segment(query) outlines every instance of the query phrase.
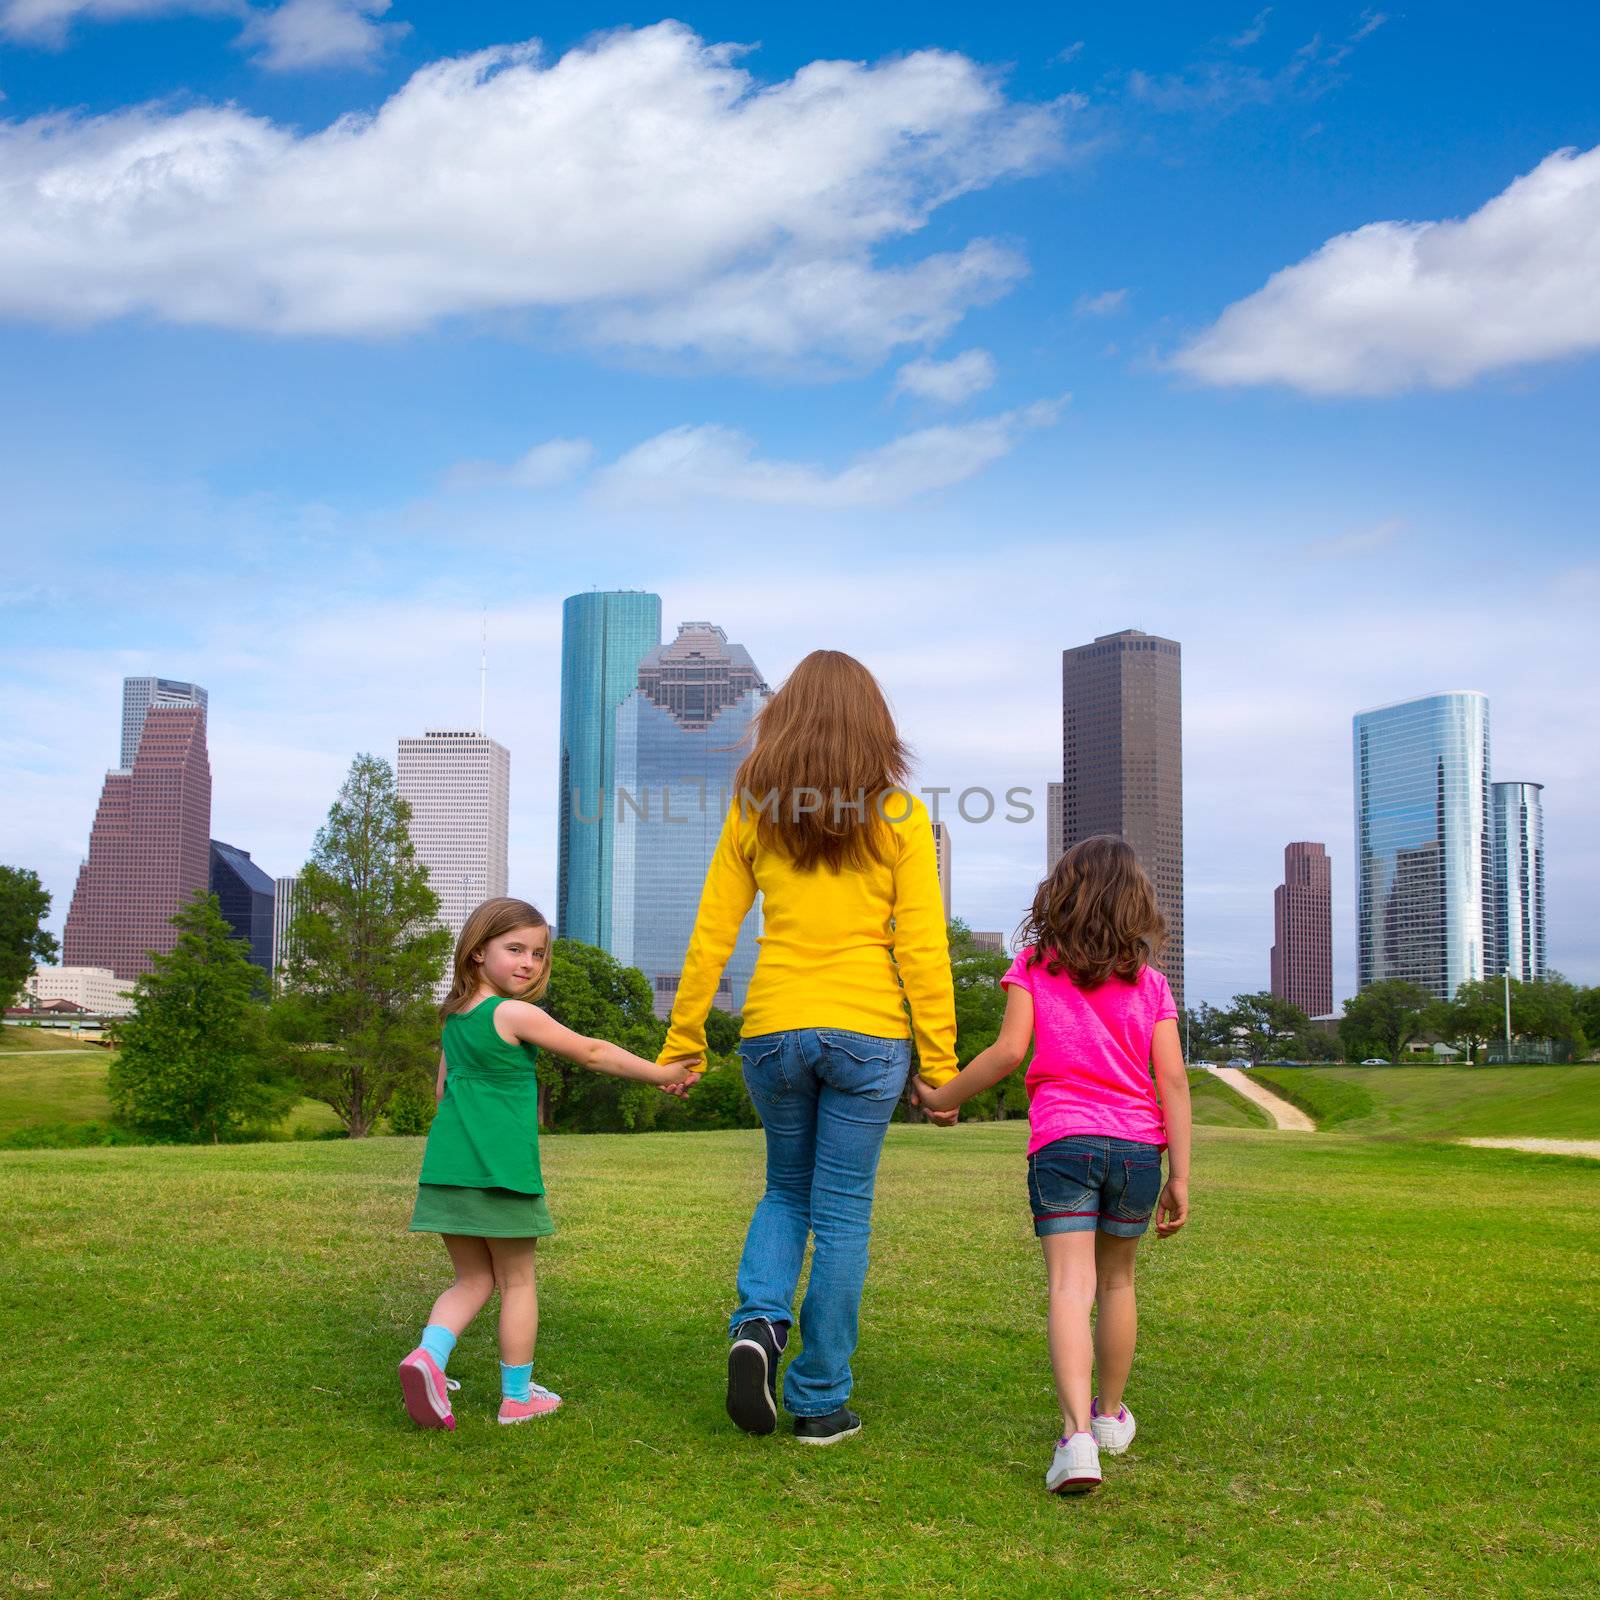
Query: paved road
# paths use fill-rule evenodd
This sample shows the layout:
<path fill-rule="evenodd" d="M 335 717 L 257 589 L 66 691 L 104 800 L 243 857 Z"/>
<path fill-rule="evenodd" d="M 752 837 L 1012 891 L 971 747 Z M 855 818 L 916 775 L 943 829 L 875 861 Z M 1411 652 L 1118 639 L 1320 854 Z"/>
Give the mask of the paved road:
<path fill-rule="evenodd" d="M 1266 1110 L 1277 1129 L 1285 1131 L 1316 1131 L 1316 1124 L 1305 1112 L 1250 1078 L 1249 1074 L 1237 1068 L 1212 1067 L 1213 1074 L 1247 1099 Z"/>
<path fill-rule="evenodd" d="M 1501 1138 L 1475 1137 L 1461 1140 L 1463 1144 L 1479 1147 L 1513 1149 L 1534 1153 L 1584 1156 L 1600 1160 L 1600 1140 L 1582 1140 L 1539 1138 Z"/>

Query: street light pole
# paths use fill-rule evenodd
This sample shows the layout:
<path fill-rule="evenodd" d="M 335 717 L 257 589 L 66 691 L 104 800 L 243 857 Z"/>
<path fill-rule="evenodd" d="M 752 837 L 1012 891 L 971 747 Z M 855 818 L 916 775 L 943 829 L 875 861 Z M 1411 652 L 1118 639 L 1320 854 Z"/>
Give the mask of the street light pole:
<path fill-rule="evenodd" d="M 1504 1018 L 1506 1053 L 1507 1062 L 1510 1063 L 1511 1051 L 1511 1022 L 1509 982 L 1511 978 L 1508 965 L 1503 974 L 1504 990 Z"/>

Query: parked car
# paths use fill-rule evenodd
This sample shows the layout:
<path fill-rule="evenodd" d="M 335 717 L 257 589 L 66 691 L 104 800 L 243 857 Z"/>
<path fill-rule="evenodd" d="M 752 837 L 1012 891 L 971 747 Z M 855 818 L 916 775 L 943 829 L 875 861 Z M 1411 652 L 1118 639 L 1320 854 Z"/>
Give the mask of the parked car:
<path fill-rule="evenodd" d="M 1216 1070 L 1217 1063 L 1204 1060 L 1188 1063 L 1194 1070 Z"/>
<path fill-rule="evenodd" d="M 1225 1063 L 1229 1068 L 1244 1069 L 1250 1069 L 1254 1063 L 1245 1058 L 1232 1058 Z"/>
<path fill-rule="evenodd" d="M 1360 1063 L 1365 1066 L 1389 1065 L 1390 1063 L 1386 1059 L 1380 1058 L 1367 1058 Z"/>

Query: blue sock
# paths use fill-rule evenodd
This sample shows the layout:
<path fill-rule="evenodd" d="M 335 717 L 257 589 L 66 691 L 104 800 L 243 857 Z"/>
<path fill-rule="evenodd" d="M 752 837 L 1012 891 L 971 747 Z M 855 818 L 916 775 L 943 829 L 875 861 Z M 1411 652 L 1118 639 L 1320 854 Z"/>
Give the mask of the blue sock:
<path fill-rule="evenodd" d="M 445 1370 L 450 1356 L 457 1342 L 456 1336 L 447 1328 L 438 1324 L 429 1324 L 424 1328 L 419 1344 L 434 1360 L 442 1372 Z"/>
<path fill-rule="evenodd" d="M 502 1362 L 500 1366 L 503 1399 L 526 1403 L 530 1398 L 532 1363 L 521 1365 L 509 1365 Z"/>

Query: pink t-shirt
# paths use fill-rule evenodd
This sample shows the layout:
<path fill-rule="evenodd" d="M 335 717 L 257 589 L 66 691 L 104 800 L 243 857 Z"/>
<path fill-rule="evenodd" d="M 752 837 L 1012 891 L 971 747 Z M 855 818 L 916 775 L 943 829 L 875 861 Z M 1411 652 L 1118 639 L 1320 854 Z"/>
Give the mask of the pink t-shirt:
<path fill-rule="evenodd" d="M 1164 1146 L 1167 1132 L 1150 1070 L 1150 1049 L 1155 1023 L 1178 1015 L 1165 975 L 1147 965 L 1132 984 L 1113 975 L 1097 989 L 1080 989 L 1065 969 L 1052 976 L 1044 963 L 1028 967 L 1032 947 L 1021 951 L 1000 983 L 1026 988 L 1034 1002 L 1034 1055 L 1026 1077 L 1031 1131 L 1029 1153 L 1062 1137 L 1087 1134 L 1114 1137 Z"/>

